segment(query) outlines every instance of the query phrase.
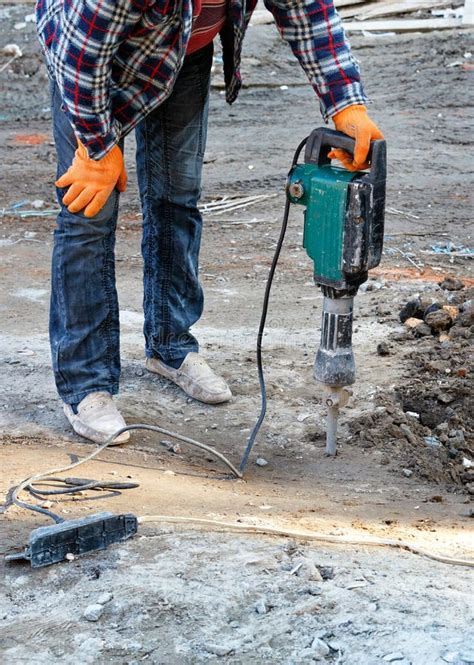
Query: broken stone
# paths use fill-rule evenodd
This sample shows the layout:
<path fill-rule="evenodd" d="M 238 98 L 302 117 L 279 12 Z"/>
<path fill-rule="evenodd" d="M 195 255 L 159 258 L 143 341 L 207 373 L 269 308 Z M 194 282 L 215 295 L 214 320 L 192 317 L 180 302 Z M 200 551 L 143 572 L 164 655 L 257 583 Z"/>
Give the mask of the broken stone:
<path fill-rule="evenodd" d="M 465 485 L 465 489 L 467 490 L 469 494 L 474 495 L 474 482 L 470 483 L 468 483 Z"/>
<path fill-rule="evenodd" d="M 425 318 L 425 323 L 435 332 L 439 332 L 447 330 L 452 326 L 453 320 L 449 313 L 443 309 L 429 313 Z"/>
<path fill-rule="evenodd" d="M 465 436 L 463 430 L 459 430 L 453 429 L 448 432 L 449 440 L 450 444 L 454 445 L 458 444 L 459 445 L 463 445 L 465 442 Z"/>
<path fill-rule="evenodd" d="M 452 402 L 455 399 L 453 395 L 447 392 L 441 390 L 437 392 L 437 397 L 438 401 L 444 404 L 448 404 Z"/>
<path fill-rule="evenodd" d="M 416 438 L 414 434 L 410 428 L 406 424 L 402 423 L 399 427 L 402 432 L 411 444 L 416 444 Z"/>
<path fill-rule="evenodd" d="M 457 318 L 459 314 L 459 310 L 456 306 L 450 305 L 445 305 L 441 308 L 445 311 L 450 315 L 453 321 Z"/>
<path fill-rule="evenodd" d="M 421 325 L 423 324 L 423 320 L 419 318 L 412 317 L 405 319 L 404 324 L 409 328 L 416 328 Z"/>
<path fill-rule="evenodd" d="M 104 592 L 98 597 L 97 602 L 98 604 L 103 605 L 104 605 L 109 602 L 113 599 L 113 594 L 109 592 Z"/>
<path fill-rule="evenodd" d="M 453 663 L 457 660 L 459 653 L 459 652 L 450 651 L 446 651 L 441 654 L 441 659 L 444 661 L 448 663 Z"/>
<path fill-rule="evenodd" d="M 431 333 L 431 329 L 427 324 L 423 322 L 422 324 L 416 327 L 413 331 L 414 334 L 416 338 L 422 337 L 426 337 L 431 336 L 432 332 Z"/>
<path fill-rule="evenodd" d="M 394 662 L 404 660 L 404 655 L 400 652 L 393 652 L 383 656 L 382 660 L 386 662 Z"/>
<path fill-rule="evenodd" d="M 370 282 L 366 282 L 359 287 L 359 291 L 362 292 L 369 292 L 383 288 L 383 283 L 378 281 L 368 281 Z"/>
<path fill-rule="evenodd" d="M 321 595 L 322 591 L 321 587 L 320 587 L 316 585 L 312 584 L 302 588 L 300 591 L 301 594 L 308 594 L 312 596 L 316 596 Z"/>
<path fill-rule="evenodd" d="M 426 307 L 423 314 L 423 320 L 429 314 L 435 311 L 437 311 L 441 309 L 441 305 L 437 303 L 432 303 Z"/>
<path fill-rule="evenodd" d="M 431 448 L 438 448 L 442 445 L 439 439 L 435 436 L 426 436 L 425 438 L 424 436 L 424 441 L 427 446 Z"/>
<path fill-rule="evenodd" d="M 209 643 L 202 645 L 206 651 L 220 657 L 222 657 L 230 654 L 234 649 L 233 647 Z"/>
<path fill-rule="evenodd" d="M 104 611 L 104 609 L 102 605 L 98 603 L 95 603 L 88 606 L 84 611 L 83 616 L 87 621 L 94 622 L 98 621 L 101 617 Z"/>
<path fill-rule="evenodd" d="M 256 604 L 255 606 L 255 610 L 257 613 L 262 615 L 267 613 L 268 609 L 264 599 L 260 599 Z"/>
<path fill-rule="evenodd" d="M 323 577 L 318 569 L 311 559 L 305 557 L 301 557 L 297 561 L 293 562 L 298 566 L 298 570 L 296 572 L 297 576 L 303 579 L 310 581 L 316 581 L 318 582 L 323 581 Z"/>
<path fill-rule="evenodd" d="M 260 457 L 256 459 L 256 465 L 261 466 L 259 467 L 264 467 L 264 466 L 268 465 L 268 461 L 263 458 Z"/>
<path fill-rule="evenodd" d="M 315 637 L 311 645 L 311 649 L 314 655 L 321 656 L 325 656 L 330 653 L 330 649 L 328 645 L 324 641 L 317 637 Z"/>
<path fill-rule="evenodd" d="M 389 345 L 385 342 L 380 342 L 377 346 L 377 354 L 380 356 L 386 356 L 390 354 L 390 349 Z"/>
<path fill-rule="evenodd" d="M 333 579 L 335 575 L 334 568 L 335 567 L 329 566 L 317 566 L 318 569 L 324 581 L 325 580 L 329 580 Z"/>
<path fill-rule="evenodd" d="M 460 290 L 464 288 L 464 283 L 460 280 L 456 278 L 452 277 L 446 277 L 443 281 L 438 284 L 442 289 L 450 291 Z"/>
<path fill-rule="evenodd" d="M 419 299 L 415 299 L 406 303 L 400 311 L 399 316 L 401 322 L 404 323 L 409 319 L 413 317 L 422 319 L 423 315 L 423 310 Z"/>

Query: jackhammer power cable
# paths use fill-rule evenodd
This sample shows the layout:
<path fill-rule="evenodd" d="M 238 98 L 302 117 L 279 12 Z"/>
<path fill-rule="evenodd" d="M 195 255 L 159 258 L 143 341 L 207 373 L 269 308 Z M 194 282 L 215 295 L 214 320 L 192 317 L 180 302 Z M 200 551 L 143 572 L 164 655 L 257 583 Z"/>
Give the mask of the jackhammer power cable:
<path fill-rule="evenodd" d="M 189 517 L 185 516 L 147 515 L 138 518 L 139 523 L 158 522 L 176 524 L 193 524 L 213 527 L 216 531 L 250 533 L 264 535 L 272 535 L 303 540 L 358 546 L 381 546 L 407 550 L 408 552 L 447 564 L 474 568 L 474 560 L 455 558 L 439 554 L 417 546 L 406 541 L 367 536 L 362 538 L 340 535 L 332 535 L 311 531 L 303 531 L 277 528 L 267 524 L 255 525 L 227 522 L 211 519 Z"/>
<path fill-rule="evenodd" d="M 58 491 L 51 490 L 43 492 L 36 487 L 39 483 L 50 481 L 52 476 L 69 471 L 91 460 L 112 444 L 115 439 L 126 431 L 139 430 L 147 430 L 156 432 L 201 449 L 211 454 L 224 463 L 237 478 L 242 478 L 242 473 L 220 452 L 205 444 L 175 432 L 170 431 L 155 425 L 143 424 L 134 424 L 125 427 L 111 435 L 107 440 L 85 457 L 71 464 L 46 471 L 29 477 L 24 480 L 14 489 L 11 499 L 11 504 L 29 510 L 46 515 L 58 523 L 65 521 L 63 518 L 46 508 L 20 500 L 19 496 L 25 489 L 34 494 L 73 493 L 97 488 L 112 489 L 131 489 L 130 485 L 137 486 L 132 483 L 105 483 L 98 481 L 89 481 L 93 486 L 89 488 L 79 479 L 56 479 L 70 486 Z M 75 484 L 68 483 L 67 480 L 76 480 Z M 113 484 L 121 486 L 113 488 Z"/>
<path fill-rule="evenodd" d="M 271 289 L 275 272 L 286 233 L 288 222 L 290 206 L 290 201 L 287 196 L 280 234 L 275 251 L 266 284 L 261 316 L 257 338 L 257 364 L 261 398 L 261 409 L 256 423 L 249 437 L 246 448 L 239 467 L 239 471 L 243 473 L 256 438 L 266 415 L 267 402 L 266 389 L 263 367 L 262 356 L 262 341 L 264 333 Z M 300 154 L 308 139 L 306 136 L 299 144 L 294 154 L 290 171 L 294 168 L 299 158 Z"/>

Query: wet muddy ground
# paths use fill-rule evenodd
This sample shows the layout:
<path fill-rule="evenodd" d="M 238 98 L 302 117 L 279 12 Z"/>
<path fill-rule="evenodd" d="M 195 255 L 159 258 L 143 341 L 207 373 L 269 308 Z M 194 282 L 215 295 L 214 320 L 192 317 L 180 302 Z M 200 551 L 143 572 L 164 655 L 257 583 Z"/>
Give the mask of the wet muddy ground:
<path fill-rule="evenodd" d="M 54 505 L 65 518 L 102 510 L 203 517 L 354 535 L 367 534 L 404 539 L 455 556 L 472 556 L 471 492 L 472 430 L 472 368 L 468 352 L 472 341 L 472 259 L 462 253 L 472 246 L 472 116 L 468 102 L 473 73 L 462 67 L 473 41 L 465 31 L 434 34 L 351 38 L 372 100 L 371 112 L 386 134 L 389 148 L 388 211 L 383 263 L 357 298 L 354 344 L 359 374 L 352 398 L 342 415 L 339 455 L 334 460 L 324 457 L 324 408 L 311 372 L 319 334 L 321 296 L 312 283 L 311 265 L 302 247 L 302 210 L 293 209 L 271 301 L 264 355 L 270 408 L 244 481 L 225 480 L 221 465 L 184 446 L 174 454 L 159 435 L 135 433 L 129 447 L 107 451 L 78 475 L 138 481 L 141 487 L 112 497 L 88 496 Z M 231 663 L 297 663 L 318 660 L 355 664 L 474 662 L 469 641 L 471 570 L 435 563 L 392 550 L 308 544 L 241 534 L 218 534 L 151 523 L 141 526 L 141 536 L 109 552 L 33 573 L 24 565 L 3 568 L 6 593 L 0 607 L 1 638 L 7 662 L 68 663 L 73 656 L 92 663 L 190 663 L 220 660 Z M 222 99 L 218 57 L 213 85 L 203 194 L 205 202 L 224 195 L 275 194 L 262 202 L 224 216 L 206 216 L 201 265 L 206 301 L 205 314 L 195 329 L 205 355 L 230 383 L 235 398 L 227 406 L 211 407 L 188 401 L 178 389 L 143 371 L 140 215 L 134 172 L 132 136 L 126 146 L 130 188 L 123 198 L 117 243 L 117 270 L 121 315 L 123 376 L 119 403 L 127 422 L 157 423 L 211 444 L 238 463 L 260 405 L 254 347 L 264 287 L 279 230 L 284 202 L 284 182 L 296 144 L 321 121 L 316 100 L 294 60 L 272 26 L 251 28 L 244 56 L 244 91 L 231 109 Z M 2 73 L 0 220 L 2 303 L 0 410 L 3 502 L 8 505 L 9 489 L 27 474 L 86 455 L 91 448 L 68 431 L 50 373 L 47 329 L 49 266 L 54 218 L 40 213 L 53 207 L 54 151 L 49 123 L 48 85 L 31 24 L 15 29 L 32 6 L 1 6 L 0 44 L 17 42 L 26 55 Z M 432 303 L 458 308 L 444 337 L 407 328 L 398 318 L 403 305 L 421 297 L 424 311 Z M 2 553 L 24 544 L 31 529 L 47 521 L 14 508 L 2 516 Z M 316 573 L 291 573 L 302 557 L 335 570 L 333 578 L 321 580 Z M 86 621 L 83 610 L 105 593 L 113 594 L 97 623 Z M 450 291 L 437 286 L 447 274 L 461 279 L 464 288 Z M 35 200 L 43 201 L 34 217 L 17 215 Z M 269 463 L 261 468 L 254 463 L 257 454 Z M 24 200 L 30 203 L 15 210 L 9 207 Z"/>

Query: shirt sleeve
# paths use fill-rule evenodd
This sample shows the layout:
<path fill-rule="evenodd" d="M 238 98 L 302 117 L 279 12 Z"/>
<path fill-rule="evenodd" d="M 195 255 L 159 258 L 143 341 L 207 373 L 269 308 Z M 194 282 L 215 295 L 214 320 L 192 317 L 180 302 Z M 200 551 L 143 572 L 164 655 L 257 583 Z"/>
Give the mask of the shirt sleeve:
<path fill-rule="evenodd" d="M 265 0 L 265 6 L 273 14 L 282 38 L 288 42 L 308 77 L 319 98 L 322 115 L 326 121 L 336 113 L 351 105 L 364 103 L 368 101 L 364 93 L 357 61 L 352 54 L 350 46 L 345 36 L 340 17 L 334 6 L 333 0 Z"/>
<path fill-rule="evenodd" d="M 78 138 L 86 148 L 90 157 L 97 160 L 103 157 L 119 142 L 122 132 L 121 124 L 113 117 L 110 91 L 112 83 L 112 64 L 114 56 L 133 23 L 137 20 L 140 5 L 147 2 L 120 0 L 116 2 L 107 0 L 69 0 L 62 3 L 61 12 L 55 23 L 54 31 L 43 43 L 47 59 L 62 96 L 64 108 Z"/>

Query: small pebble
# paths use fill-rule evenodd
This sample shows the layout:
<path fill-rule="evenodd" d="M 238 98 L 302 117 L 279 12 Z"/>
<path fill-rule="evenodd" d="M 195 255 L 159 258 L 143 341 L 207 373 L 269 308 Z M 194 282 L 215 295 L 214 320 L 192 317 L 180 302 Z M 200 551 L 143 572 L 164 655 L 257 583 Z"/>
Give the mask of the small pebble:
<path fill-rule="evenodd" d="M 447 651 L 441 654 L 441 658 L 444 662 L 448 663 L 452 663 L 456 662 L 457 658 L 458 658 L 459 652 L 449 651 Z"/>
<path fill-rule="evenodd" d="M 330 653 L 330 649 L 328 645 L 324 641 L 317 637 L 316 637 L 311 644 L 311 648 L 315 655 L 321 656 L 325 656 Z"/>
<path fill-rule="evenodd" d="M 438 448 L 442 445 L 441 444 L 440 440 L 435 436 L 426 436 L 425 438 L 424 436 L 424 441 L 427 446 L 431 448 Z"/>
<path fill-rule="evenodd" d="M 267 605 L 263 599 L 261 599 L 256 603 L 255 608 L 255 610 L 257 613 L 262 615 L 267 613 L 268 611 Z"/>
<path fill-rule="evenodd" d="M 113 599 L 113 594 L 109 592 L 105 592 L 101 594 L 97 600 L 97 604 L 103 605 L 109 602 Z"/>
<path fill-rule="evenodd" d="M 416 438 L 414 434 L 411 430 L 406 424 L 402 423 L 401 425 L 400 423 L 400 429 L 406 437 L 410 443 L 415 444 L 417 442 Z"/>
<path fill-rule="evenodd" d="M 456 290 L 460 290 L 464 288 L 464 283 L 460 280 L 456 278 L 450 277 L 448 277 L 438 284 L 442 289 L 452 291 Z"/>
<path fill-rule="evenodd" d="M 403 469 L 403 475 L 408 478 L 409 478 L 413 475 L 413 471 L 410 469 L 407 468 Z"/>
<path fill-rule="evenodd" d="M 211 653 L 217 656 L 222 657 L 228 655 L 233 651 L 233 647 L 209 643 L 203 645 L 205 650 L 209 653 Z"/>
<path fill-rule="evenodd" d="M 390 355 L 390 349 L 389 345 L 385 342 L 380 342 L 377 346 L 377 354 L 380 356 L 386 356 Z"/>
<path fill-rule="evenodd" d="M 400 652 L 394 652 L 384 655 L 383 657 L 383 661 L 386 662 L 394 662 L 402 660 L 404 660 L 404 655 Z"/>
<path fill-rule="evenodd" d="M 312 560 L 305 557 L 301 557 L 294 561 L 296 569 L 296 575 L 300 578 L 310 581 L 320 582 L 324 580 L 320 572 Z"/>
<path fill-rule="evenodd" d="M 334 567 L 330 566 L 318 566 L 318 569 L 324 581 L 325 580 L 329 580 L 333 579 L 335 575 L 334 571 Z"/>
<path fill-rule="evenodd" d="M 88 606 L 84 611 L 83 616 L 87 621 L 94 622 L 98 621 L 104 612 L 104 607 L 100 604 L 96 603 Z"/>
<path fill-rule="evenodd" d="M 423 320 L 418 318 L 410 317 L 404 321 L 405 326 L 409 328 L 416 328 L 422 325 L 423 324 Z"/>
<path fill-rule="evenodd" d="M 309 585 L 302 588 L 299 593 L 304 594 L 308 594 L 312 596 L 316 596 L 321 595 L 322 591 L 320 586 L 315 585 Z"/>
<path fill-rule="evenodd" d="M 256 459 L 256 465 L 263 467 L 267 465 L 268 465 L 268 461 L 265 459 L 260 457 Z"/>

